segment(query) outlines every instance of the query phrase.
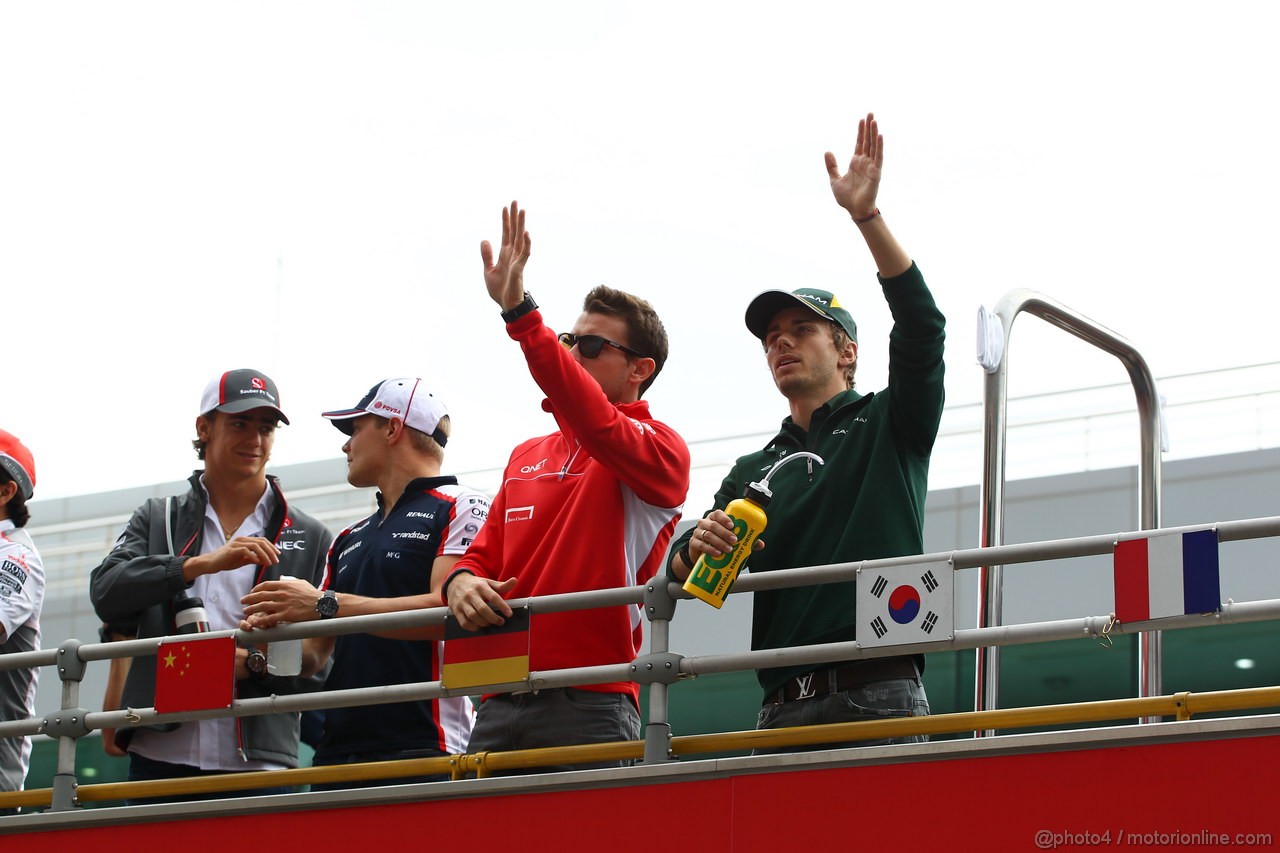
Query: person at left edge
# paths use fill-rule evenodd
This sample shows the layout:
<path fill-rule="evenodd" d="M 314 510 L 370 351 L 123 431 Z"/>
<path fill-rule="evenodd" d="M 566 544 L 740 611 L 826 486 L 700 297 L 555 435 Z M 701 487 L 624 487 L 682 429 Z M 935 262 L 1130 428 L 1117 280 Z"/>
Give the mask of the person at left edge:
<path fill-rule="evenodd" d="M 25 528 L 30 516 L 26 503 L 32 497 L 36 480 L 34 460 L 29 450 L 12 434 L 0 429 L 0 655 L 38 650 L 40 646 L 40 616 L 44 592 L 44 572 L 41 558 Z M 0 721 L 23 720 L 32 716 L 39 669 L 32 667 L 0 671 Z M 0 738 L 0 791 L 18 791 L 23 789 L 31 752 L 30 737 Z M 0 814 L 13 814 L 16 810 L 0 809 Z"/>
<path fill-rule="evenodd" d="M 342 448 L 348 460 L 348 480 L 354 487 L 378 487 L 377 512 L 339 533 L 328 557 L 331 586 L 325 592 L 301 580 L 263 582 L 244 598 L 247 628 L 268 628 L 278 623 L 383 613 L 442 606 L 439 587 L 470 545 L 488 517 L 490 499 L 441 473 L 445 446 L 452 432 L 452 421 L 443 403 L 417 377 L 380 381 L 352 407 L 323 413 L 348 438 Z M 346 764 L 459 754 L 465 750 L 474 718 L 469 698 L 457 697 L 325 710 L 322 736 L 314 760 L 315 766 Z M 440 681 L 442 625 L 309 639 L 316 662 L 334 655 L 325 690 L 339 690 Z M 436 780 L 446 776 L 415 777 L 313 785 L 313 790 Z"/>
<path fill-rule="evenodd" d="M 277 480 L 265 473 L 279 423 L 287 423 L 275 383 L 259 370 L 237 369 L 213 377 L 202 394 L 193 445 L 205 468 L 193 474 L 185 494 L 150 499 L 134 512 L 111 552 L 91 574 L 91 598 L 99 617 L 107 624 L 136 626 L 137 638 L 174 635 L 174 600 L 190 595 L 202 598 L 212 631 L 238 628 L 243 616 L 240 600 L 256 583 L 288 574 L 322 586 L 331 534 L 319 521 L 289 506 Z M 130 754 L 129 780 L 159 779 L 294 767 L 298 764 L 299 716 L 296 712 L 116 729 L 116 742 Z M 268 675 L 261 650 L 236 649 L 236 697 L 242 699 L 317 689 L 317 680 Z M 155 658 L 137 657 L 129 671 L 122 696 L 125 707 L 152 707 L 155 695 Z M 204 799 L 229 796 L 223 793 L 171 799 Z"/>

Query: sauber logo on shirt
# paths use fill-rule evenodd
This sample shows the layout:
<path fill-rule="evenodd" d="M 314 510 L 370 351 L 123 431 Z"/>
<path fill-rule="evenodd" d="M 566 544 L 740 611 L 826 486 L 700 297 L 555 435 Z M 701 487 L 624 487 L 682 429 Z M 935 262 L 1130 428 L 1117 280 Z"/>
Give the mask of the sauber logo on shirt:
<path fill-rule="evenodd" d="M 534 506 L 529 506 L 508 508 L 506 512 L 505 522 L 509 523 L 517 521 L 527 521 L 532 520 L 534 510 Z"/>
<path fill-rule="evenodd" d="M 287 529 L 292 527 L 293 525 L 292 519 L 286 516 L 284 520 L 282 525 L 282 529 Z"/>
<path fill-rule="evenodd" d="M 543 469 L 547 463 L 547 459 L 544 459 L 533 465 L 528 465 L 524 466 L 520 469 L 521 473 L 527 474 L 534 473 Z"/>

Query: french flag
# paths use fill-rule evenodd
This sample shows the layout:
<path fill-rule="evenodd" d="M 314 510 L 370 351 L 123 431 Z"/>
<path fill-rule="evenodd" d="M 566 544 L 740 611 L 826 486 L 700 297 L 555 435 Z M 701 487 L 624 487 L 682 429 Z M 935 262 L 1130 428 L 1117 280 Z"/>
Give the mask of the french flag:
<path fill-rule="evenodd" d="M 1178 615 L 1213 612 L 1221 608 L 1217 530 L 1211 529 L 1181 533 L 1160 533 L 1144 538 L 1117 542 L 1114 552 L 1115 617 L 1121 623 L 1140 621 Z"/>

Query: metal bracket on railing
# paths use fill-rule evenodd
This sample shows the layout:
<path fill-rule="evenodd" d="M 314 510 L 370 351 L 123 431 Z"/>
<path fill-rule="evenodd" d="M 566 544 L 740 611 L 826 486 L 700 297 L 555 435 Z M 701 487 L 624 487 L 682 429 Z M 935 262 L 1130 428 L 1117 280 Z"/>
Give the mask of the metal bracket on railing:
<path fill-rule="evenodd" d="M 670 595 L 668 587 L 668 579 L 664 573 L 650 580 L 645 586 L 644 599 L 645 613 L 650 621 L 659 620 L 669 621 L 673 618 L 676 606 L 676 599 Z"/>
<path fill-rule="evenodd" d="M 42 724 L 42 733 L 48 736 L 56 738 L 63 737 L 78 738 L 88 734 L 90 730 L 85 722 L 85 715 L 89 712 L 85 708 L 70 708 L 68 709 L 60 709 L 57 713 L 43 719 Z"/>
<path fill-rule="evenodd" d="M 78 649 L 81 644 L 77 639 L 70 639 L 63 642 L 58 648 L 57 666 L 60 679 L 64 682 L 71 681 L 79 682 L 83 680 L 87 666 L 85 661 L 81 660 L 78 654 Z"/>
<path fill-rule="evenodd" d="M 680 662 L 684 656 L 676 653 L 667 652 L 647 654 L 636 658 L 631 665 L 632 680 L 640 684 L 651 684 L 655 683 L 670 684 L 679 680 L 683 677 L 680 672 Z"/>

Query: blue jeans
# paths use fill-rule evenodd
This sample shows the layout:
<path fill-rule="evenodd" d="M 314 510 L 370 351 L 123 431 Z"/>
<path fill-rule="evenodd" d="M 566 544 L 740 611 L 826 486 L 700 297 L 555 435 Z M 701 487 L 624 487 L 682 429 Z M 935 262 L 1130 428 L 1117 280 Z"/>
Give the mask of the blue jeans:
<path fill-rule="evenodd" d="M 190 766 L 154 760 L 136 753 L 129 753 L 130 764 L 127 781 L 150 781 L 190 777 L 201 777 L 231 775 L 231 771 L 212 771 Z M 127 805 L 186 802 L 288 793 L 293 792 L 290 786 L 277 787 L 141 798 L 131 798 L 126 800 Z"/>
<path fill-rule="evenodd" d="M 317 754 L 313 762 L 313 766 L 332 766 L 348 764 L 432 757 L 444 755 L 440 750 L 428 749 L 394 750 L 338 755 L 325 755 Z M 427 782 L 447 781 L 450 777 L 449 773 L 426 775 L 321 783 L 311 785 L 311 791 L 325 791 Z"/>
<path fill-rule="evenodd" d="M 928 715 L 931 711 L 922 684 L 918 678 L 897 678 L 871 682 L 846 691 L 776 704 L 765 704 L 758 715 L 757 730 Z M 789 753 L 872 745 L 922 743 L 928 740 L 927 734 L 903 737 L 821 744 L 757 749 L 752 753 L 758 755 Z"/>
<path fill-rule="evenodd" d="M 502 751 L 636 740 L 640 739 L 640 716 L 629 695 L 618 693 L 604 693 L 573 688 L 556 688 L 521 694 L 501 694 L 485 700 L 478 709 L 467 752 Z M 492 776 L 629 766 L 633 761 L 554 765 L 520 770 L 494 772 Z"/>

